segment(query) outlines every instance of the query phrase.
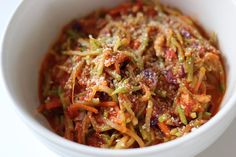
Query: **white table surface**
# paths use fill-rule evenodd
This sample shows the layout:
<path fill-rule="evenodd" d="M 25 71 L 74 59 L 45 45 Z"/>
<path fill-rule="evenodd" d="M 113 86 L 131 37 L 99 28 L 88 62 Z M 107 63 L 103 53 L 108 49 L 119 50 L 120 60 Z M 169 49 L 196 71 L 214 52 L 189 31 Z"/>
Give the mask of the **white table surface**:
<path fill-rule="evenodd" d="M 59 157 L 57 155 L 46 147 L 35 138 L 31 132 L 19 118 L 16 114 L 12 109 L 10 102 L 9 104 L 9 99 L 5 93 L 2 82 L 1 77 L 0 78 L 0 100 L 1 104 L 0 115 L 0 157 L 30 157 L 34 156 L 35 157 Z M 211 146 L 199 155 L 196 157 L 224 157 L 222 156 L 231 157 L 236 157 L 236 121 L 235 119 L 230 128 L 228 128 L 226 132 Z M 21 1 L 22 0 L 0 0 L 0 44 L 2 41 L 3 33 L 5 32 L 6 26 L 9 21 L 11 16 L 14 12 L 16 8 Z"/>

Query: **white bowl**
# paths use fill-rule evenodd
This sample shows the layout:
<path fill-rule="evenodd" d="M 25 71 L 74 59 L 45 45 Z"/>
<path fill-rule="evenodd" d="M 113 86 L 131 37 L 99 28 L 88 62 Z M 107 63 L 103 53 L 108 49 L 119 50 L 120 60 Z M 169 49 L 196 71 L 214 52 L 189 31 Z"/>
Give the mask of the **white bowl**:
<path fill-rule="evenodd" d="M 39 69 L 42 59 L 49 47 L 55 40 L 62 27 L 73 19 L 85 15 L 95 9 L 102 7 L 114 6 L 123 0 L 47 0 L 35 1 L 25 0 L 16 11 L 9 25 L 6 33 L 1 54 L 2 68 L 2 73 L 4 78 L 7 91 L 18 114 L 24 121 L 45 144 L 51 149 L 63 156 L 72 157 L 80 156 L 87 157 L 95 156 L 100 157 L 154 157 L 193 156 L 204 150 L 220 136 L 230 124 L 234 117 L 236 110 L 235 104 L 236 100 L 235 88 L 236 82 L 236 76 L 233 70 L 236 65 L 235 59 L 236 57 L 236 46 L 235 42 L 236 30 L 236 8 L 235 1 L 231 0 L 163 0 L 163 2 L 179 8 L 187 14 L 195 18 L 208 31 L 213 31 L 217 33 L 219 40 L 221 50 L 222 50 L 226 65 L 227 77 L 227 90 L 219 112 L 209 122 L 193 132 L 183 137 L 167 143 L 140 149 L 118 150 L 112 150 L 95 148 L 71 142 L 53 133 L 45 120 L 35 112 L 36 108 L 39 104 L 38 95 L 38 79 Z"/>

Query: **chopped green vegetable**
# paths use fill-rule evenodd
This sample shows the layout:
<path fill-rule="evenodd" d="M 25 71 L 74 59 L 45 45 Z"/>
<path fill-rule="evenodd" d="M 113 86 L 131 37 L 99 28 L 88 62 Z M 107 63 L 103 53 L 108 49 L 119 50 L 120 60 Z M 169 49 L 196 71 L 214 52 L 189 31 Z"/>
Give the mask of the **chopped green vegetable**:
<path fill-rule="evenodd" d="M 127 89 L 128 80 L 127 79 L 120 82 L 116 85 L 118 87 L 114 90 L 116 91 L 113 91 L 112 95 L 113 95 L 121 93 L 125 93 L 129 92 L 128 87 Z"/>
<path fill-rule="evenodd" d="M 178 131 L 178 129 L 176 128 L 172 129 L 171 128 L 170 135 L 176 135 L 176 134 Z"/>
<path fill-rule="evenodd" d="M 162 114 L 162 115 L 158 117 L 158 121 L 162 123 L 163 122 L 167 120 L 168 119 L 168 115 L 166 114 Z"/>
<path fill-rule="evenodd" d="M 111 94 L 114 95 L 120 93 L 127 93 L 128 91 L 126 87 L 124 86 L 123 86 L 116 88 L 116 90 Z"/>
<path fill-rule="evenodd" d="M 138 56 L 141 56 L 145 49 L 148 45 L 149 41 L 148 33 L 147 30 L 144 30 L 143 35 L 142 33 L 141 40 L 142 42 L 137 51 L 135 51 Z"/>
<path fill-rule="evenodd" d="M 101 44 L 100 41 L 94 38 L 90 35 L 89 37 L 90 39 L 89 43 L 90 41 L 90 49 L 92 50 L 96 50 L 100 48 L 101 48 Z"/>
<path fill-rule="evenodd" d="M 197 116 L 196 112 L 192 112 L 190 115 L 191 118 L 195 119 Z"/>
<path fill-rule="evenodd" d="M 101 55 L 99 59 L 99 61 L 96 65 L 97 67 L 96 72 L 98 76 L 101 76 L 103 72 L 104 66 L 104 59 L 105 61 L 104 55 Z"/>
<path fill-rule="evenodd" d="M 143 139 L 149 141 L 150 141 L 150 134 L 146 131 L 148 130 L 144 129 L 140 124 L 139 129 L 139 130 L 141 134 Z"/>
<path fill-rule="evenodd" d="M 209 112 L 205 112 L 204 111 L 203 116 L 204 119 L 208 119 L 213 115 Z"/>
<path fill-rule="evenodd" d="M 181 122 L 186 125 L 188 124 L 184 111 L 181 107 L 182 106 L 177 106 L 177 109 Z"/>
<path fill-rule="evenodd" d="M 187 75 L 187 79 L 190 83 L 193 79 L 193 70 L 194 66 L 193 68 L 194 62 L 193 57 L 192 56 L 188 56 L 186 60 L 186 64 L 185 64 Z"/>
<path fill-rule="evenodd" d="M 166 98 L 167 94 L 167 91 L 163 90 L 159 90 L 157 91 L 158 95 L 159 95 L 164 98 Z"/>
<path fill-rule="evenodd" d="M 121 76 L 117 73 L 115 73 L 117 72 L 109 69 L 107 69 L 106 72 L 118 81 L 119 81 L 121 80 Z"/>
<path fill-rule="evenodd" d="M 115 44 L 113 50 L 116 51 L 118 50 L 121 45 L 122 45 L 121 40 L 119 36 L 116 36 Z"/>

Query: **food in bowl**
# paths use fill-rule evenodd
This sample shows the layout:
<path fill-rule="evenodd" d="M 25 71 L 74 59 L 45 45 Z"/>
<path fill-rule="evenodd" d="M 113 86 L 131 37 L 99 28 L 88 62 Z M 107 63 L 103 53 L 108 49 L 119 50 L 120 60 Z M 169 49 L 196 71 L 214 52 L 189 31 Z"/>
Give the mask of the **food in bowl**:
<path fill-rule="evenodd" d="M 111 9 L 100 9 L 83 18 L 73 21 L 65 26 L 58 40 L 49 50 L 42 64 L 39 82 L 39 95 L 41 103 L 38 109 L 47 119 L 54 131 L 59 135 L 81 144 L 97 147 L 120 149 L 142 147 L 154 145 L 172 140 L 191 132 L 205 123 L 217 113 L 226 88 L 224 68 L 219 49 L 217 49 L 215 36 L 209 38 L 204 31 L 197 26 L 190 17 L 183 15 L 180 11 L 154 2 L 140 0 L 133 2 L 127 2 Z"/>

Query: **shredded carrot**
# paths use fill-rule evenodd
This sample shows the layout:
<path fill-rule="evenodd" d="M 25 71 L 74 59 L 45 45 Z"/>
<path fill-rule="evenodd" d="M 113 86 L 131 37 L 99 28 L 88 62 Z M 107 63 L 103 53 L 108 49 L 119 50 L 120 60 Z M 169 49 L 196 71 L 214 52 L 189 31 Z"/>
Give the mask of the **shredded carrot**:
<path fill-rule="evenodd" d="M 115 71 L 118 73 L 116 74 L 120 74 L 120 64 L 116 63 L 114 65 L 115 67 Z"/>
<path fill-rule="evenodd" d="M 42 112 L 45 110 L 45 104 L 40 104 L 42 105 L 38 106 L 37 111 L 41 113 Z"/>
<path fill-rule="evenodd" d="M 54 100 L 49 103 L 45 104 L 45 108 L 48 110 L 50 110 L 56 108 L 61 107 L 61 104 L 59 99 L 56 99 Z"/>
<path fill-rule="evenodd" d="M 99 106 L 108 107 L 112 107 L 117 106 L 117 103 L 113 101 L 105 101 L 107 102 L 103 102 L 99 104 Z"/>
<path fill-rule="evenodd" d="M 133 5 L 132 4 L 128 2 L 126 3 L 125 3 L 117 7 L 110 10 L 109 13 L 111 16 L 116 16 L 123 12 L 126 12 L 128 9 L 129 8 Z"/>
<path fill-rule="evenodd" d="M 74 138 L 74 133 L 73 135 L 74 127 L 72 120 L 68 117 L 70 116 L 65 112 L 64 111 L 65 119 L 65 131 L 64 136 L 66 139 L 73 140 Z"/>
<path fill-rule="evenodd" d="M 76 103 L 71 105 L 70 105 L 68 109 L 69 110 L 73 112 L 78 110 L 79 109 L 83 109 L 97 114 L 98 112 L 98 110 L 96 108 L 82 104 Z"/>
<path fill-rule="evenodd" d="M 86 138 L 85 140 L 86 137 L 85 138 L 86 135 L 87 134 L 90 122 L 90 120 L 88 116 L 89 115 L 86 115 L 83 120 L 82 123 L 82 136 L 81 137 L 83 145 L 86 141 Z"/>
<path fill-rule="evenodd" d="M 76 123 L 77 135 L 77 142 L 81 144 L 82 144 L 82 140 L 83 142 L 82 137 L 82 126 L 80 122 L 78 122 Z"/>
<path fill-rule="evenodd" d="M 54 99 L 49 102 L 45 104 L 43 104 L 38 107 L 38 111 L 41 112 L 43 112 L 45 110 L 51 110 L 62 106 L 60 100 L 56 98 Z"/>
<path fill-rule="evenodd" d="M 170 136 L 170 130 L 168 126 L 163 122 L 158 122 L 158 125 L 162 132 L 168 137 Z"/>

